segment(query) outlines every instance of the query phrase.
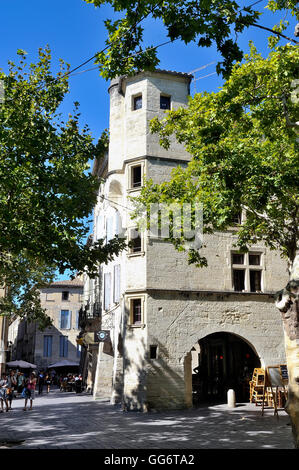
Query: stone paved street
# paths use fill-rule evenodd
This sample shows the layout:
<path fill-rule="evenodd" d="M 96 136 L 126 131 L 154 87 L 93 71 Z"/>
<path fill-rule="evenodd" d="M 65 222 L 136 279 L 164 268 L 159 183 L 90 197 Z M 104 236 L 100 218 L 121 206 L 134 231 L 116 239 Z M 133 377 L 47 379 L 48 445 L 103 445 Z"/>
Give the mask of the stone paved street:
<path fill-rule="evenodd" d="M 13 411 L 0 413 L 0 448 L 27 449 L 223 449 L 293 449 L 288 415 L 283 411 L 279 411 L 279 419 L 273 416 L 273 409 L 268 409 L 262 418 L 260 408 L 252 404 L 241 405 L 232 410 L 228 409 L 226 405 L 220 405 L 187 410 L 155 413 L 122 412 L 119 406 L 111 406 L 108 402 L 94 401 L 91 395 L 59 392 L 59 389 L 35 398 L 33 411 L 23 412 L 24 399 L 13 400 Z"/>

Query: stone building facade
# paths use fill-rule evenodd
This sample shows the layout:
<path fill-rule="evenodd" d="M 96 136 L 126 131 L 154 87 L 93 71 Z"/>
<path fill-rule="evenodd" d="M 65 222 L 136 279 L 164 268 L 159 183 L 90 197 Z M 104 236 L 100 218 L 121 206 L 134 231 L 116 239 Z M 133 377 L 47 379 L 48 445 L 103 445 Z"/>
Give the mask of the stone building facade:
<path fill-rule="evenodd" d="M 285 363 L 283 332 L 280 315 L 274 304 L 273 294 L 284 286 L 288 278 L 287 266 L 278 253 L 271 251 L 261 243 L 252 246 L 249 253 L 241 255 L 235 248 L 236 226 L 225 232 L 205 236 L 201 254 L 207 257 L 208 266 L 201 269 L 188 265 L 185 254 L 177 251 L 168 241 L 151 235 L 148 231 L 136 232 L 136 222 L 132 217 L 132 197 L 137 196 L 146 177 L 158 183 L 169 179 L 172 170 L 178 165 L 185 166 L 190 157 L 182 146 L 173 139 L 168 151 L 161 147 L 157 136 L 150 133 L 149 122 L 154 116 L 163 117 L 165 111 L 187 105 L 191 76 L 187 74 L 159 70 L 113 80 L 109 88 L 110 98 L 110 140 L 108 158 L 100 165 L 95 163 L 94 172 L 105 180 L 100 189 L 94 213 L 93 239 L 103 238 L 110 239 L 115 235 L 125 233 L 132 246 L 118 257 L 101 268 L 98 300 L 101 304 L 101 329 L 109 332 L 110 341 L 100 342 L 93 398 L 109 398 L 112 403 L 122 402 L 125 408 L 139 410 L 188 407 L 193 405 L 196 393 L 203 400 L 213 397 L 223 398 L 228 387 L 236 389 L 238 401 L 247 399 L 248 379 L 254 367 Z M 200 386 L 194 371 L 197 366 L 200 370 Z"/>
<path fill-rule="evenodd" d="M 87 392 L 93 393 L 95 380 L 95 376 L 97 365 L 99 345 L 99 341 L 97 335 L 101 328 L 101 307 L 99 291 L 100 291 L 100 280 L 101 278 L 99 270 L 99 275 L 95 280 L 90 278 L 85 274 L 83 275 L 84 293 L 82 297 L 82 304 L 79 313 L 79 327 L 80 331 L 78 336 L 77 341 L 82 347 L 81 351 L 80 366 L 80 371 L 82 374 L 84 384 Z"/>
<path fill-rule="evenodd" d="M 38 330 L 38 325 L 34 322 L 30 323 L 25 320 L 20 322 L 17 319 L 17 333 L 14 334 L 13 359 L 22 359 L 37 365 L 37 369 L 47 369 L 50 365 L 65 359 L 71 362 L 80 365 L 81 346 L 77 345 L 77 337 L 79 333 L 79 312 L 82 300 L 83 288 L 83 282 L 80 277 L 72 280 L 65 280 L 53 282 L 49 287 L 40 289 L 41 306 L 46 309 L 49 316 L 53 321 L 52 326 L 42 331 Z M 13 323 L 10 328 L 16 330 Z"/>

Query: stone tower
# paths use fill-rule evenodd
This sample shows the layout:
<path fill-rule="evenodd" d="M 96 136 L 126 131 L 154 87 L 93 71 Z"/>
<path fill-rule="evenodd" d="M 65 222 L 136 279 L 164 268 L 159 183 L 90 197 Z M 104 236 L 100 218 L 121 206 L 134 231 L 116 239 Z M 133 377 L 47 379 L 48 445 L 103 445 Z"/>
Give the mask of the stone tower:
<path fill-rule="evenodd" d="M 209 266 L 201 269 L 188 265 L 185 254 L 177 252 L 169 241 L 149 236 L 148 232 L 136 232 L 136 220 L 131 219 L 132 207 L 130 198 L 138 194 L 147 177 L 158 183 L 169 179 L 171 172 L 177 165 L 186 166 L 190 157 L 183 147 L 173 139 L 167 151 L 160 146 L 158 136 L 150 133 L 149 122 L 155 116 L 162 118 L 167 110 L 187 105 L 191 75 L 161 70 L 142 72 L 133 77 L 122 77 L 112 81 L 109 88 L 110 100 L 110 141 L 108 159 L 101 165 L 95 166 L 95 172 L 106 180 L 100 190 L 94 213 L 94 226 L 93 239 L 104 238 L 109 239 L 123 231 L 133 246 L 101 269 L 102 330 L 109 331 L 111 341 L 100 343 L 94 391 L 94 398 L 109 398 L 112 403 L 122 402 L 127 409 L 175 408 L 191 406 L 194 398 L 193 367 L 200 364 L 208 378 L 205 394 L 214 393 L 208 388 L 212 378 L 222 382 L 222 392 L 227 385 L 237 387 L 240 373 L 257 366 L 284 363 L 283 332 L 279 313 L 273 303 L 273 293 L 285 285 L 287 277 L 286 266 L 277 253 L 269 251 L 262 243 L 253 246 L 248 254 L 240 255 L 234 247 L 237 228 L 205 237 L 202 254 L 207 257 Z"/>

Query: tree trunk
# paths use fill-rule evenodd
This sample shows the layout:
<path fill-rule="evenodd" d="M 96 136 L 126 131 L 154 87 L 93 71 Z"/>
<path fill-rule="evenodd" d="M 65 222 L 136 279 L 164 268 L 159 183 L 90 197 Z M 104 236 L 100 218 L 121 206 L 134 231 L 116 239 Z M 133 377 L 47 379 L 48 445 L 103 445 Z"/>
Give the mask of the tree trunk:
<path fill-rule="evenodd" d="M 284 329 L 285 343 L 285 347 L 287 363 L 289 379 L 288 394 L 288 398 L 286 406 L 286 410 L 290 417 L 292 426 L 295 448 L 299 449 L 299 255 L 297 254 L 292 267 L 290 276 L 290 280 L 285 289 L 279 292 L 276 304 L 282 314 Z"/>

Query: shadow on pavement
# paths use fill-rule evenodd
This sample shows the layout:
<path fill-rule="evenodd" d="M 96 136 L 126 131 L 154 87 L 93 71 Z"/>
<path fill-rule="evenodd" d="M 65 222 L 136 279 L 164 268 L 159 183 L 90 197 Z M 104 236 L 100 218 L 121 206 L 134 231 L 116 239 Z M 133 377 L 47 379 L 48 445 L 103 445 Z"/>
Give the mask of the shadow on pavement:
<path fill-rule="evenodd" d="M 273 410 L 266 410 L 263 417 L 259 407 L 247 404 L 240 404 L 234 409 L 228 409 L 226 405 L 215 405 L 190 409 L 152 413 L 132 412 L 122 412 L 120 405 L 113 406 L 106 402 L 94 401 L 91 395 L 59 392 L 54 390 L 35 399 L 33 411 L 22 411 L 24 401 L 19 399 L 13 401 L 14 410 L 0 415 L 0 449 L 8 448 L 11 441 L 14 449 L 35 449 L 39 448 L 56 449 L 149 449 L 281 449 L 289 449 L 293 447 L 289 417 L 284 411 L 280 411 L 278 420 L 273 414 Z"/>

